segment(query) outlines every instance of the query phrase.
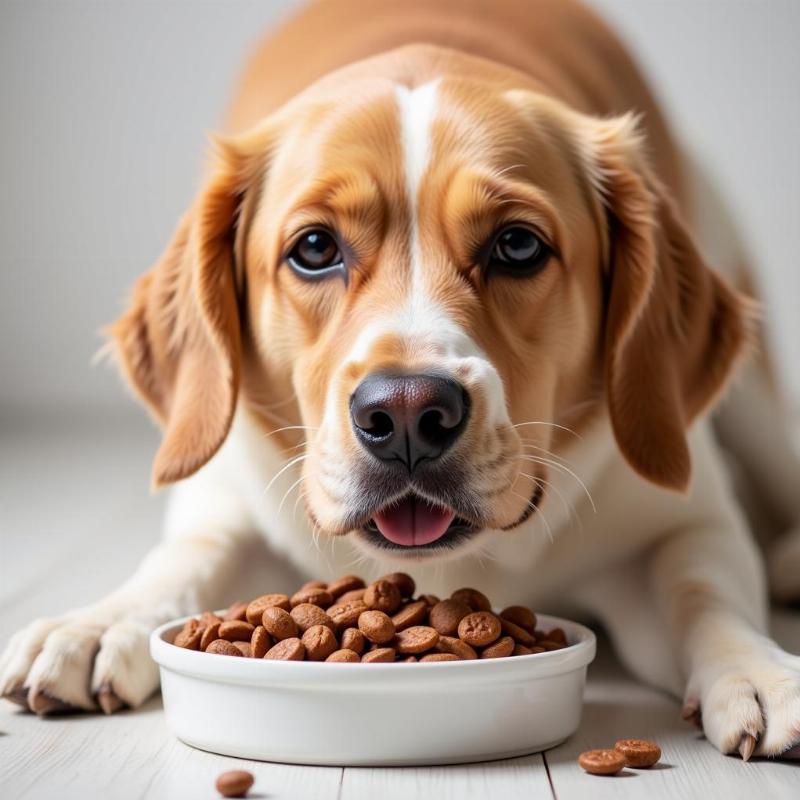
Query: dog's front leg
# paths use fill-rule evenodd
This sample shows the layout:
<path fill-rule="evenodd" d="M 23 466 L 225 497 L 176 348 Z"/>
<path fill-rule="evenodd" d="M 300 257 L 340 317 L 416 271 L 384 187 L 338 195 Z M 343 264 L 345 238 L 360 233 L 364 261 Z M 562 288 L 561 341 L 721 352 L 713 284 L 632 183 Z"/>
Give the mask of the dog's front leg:
<path fill-rule="evenodd" d="M 164 540 L 150 552 L 130 579 L 99 602 L 57 617 L 38 619 L 13 635 L 0 659 L 0 694 L 41 714 L 76 708 L 90 710 L 101 707 L 107 714 L 125 705 L 135 707 L 142 703 L 158 686 L 158 672 L 148 653 L 148 636 L 155 627 L 172 618 L 215 607 L 225 600 L 226 588 L 236 574 L 237 565 L 247 561 L 246 550 L 253 547 L 255 539 L 247 515 L 235 495 L 197 475 L 174 489 Z"/>
<path fill-rule="evenodd" d="M 743 521 L 732 507 L 727 512 L 696 520 L 665 536 L 651 553 L 650 570 L 657 605 L 661 608 L 686 680 L 684 716 L 701 723 L 707 737 L 722 753 L 740 753 L 746 760 L 751 754 L 795 756 L 800 738 L 800 657 L 785 652 L 766 635 L 766 589 L 758 555 Z"/>

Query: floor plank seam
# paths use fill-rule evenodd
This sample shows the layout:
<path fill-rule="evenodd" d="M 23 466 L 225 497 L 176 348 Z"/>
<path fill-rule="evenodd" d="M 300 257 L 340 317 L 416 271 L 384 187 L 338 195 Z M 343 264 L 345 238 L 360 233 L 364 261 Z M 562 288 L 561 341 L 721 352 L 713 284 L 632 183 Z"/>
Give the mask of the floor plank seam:
<path fill-rule="evenodd" d="M 343 791 L 343 787 L 345 771 L 346 768 L 342 767 L 340 770 L 340 777 L 339 784 L 337 792 L 336 800 L 341 800 Z"/>
<path fill-rule="evenodd" d="M 550 787 L 553 800 L 558 800 L 557 795 L 551 773 L 546 752 L 542 752 L 542 758 L 545 769 Z"/>

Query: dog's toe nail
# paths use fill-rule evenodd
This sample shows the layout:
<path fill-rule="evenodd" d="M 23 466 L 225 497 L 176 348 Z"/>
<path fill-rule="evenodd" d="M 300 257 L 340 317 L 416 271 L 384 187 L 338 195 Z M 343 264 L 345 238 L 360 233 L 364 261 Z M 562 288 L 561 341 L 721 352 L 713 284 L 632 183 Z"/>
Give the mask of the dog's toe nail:
<path fill-rule="evenodd" d="M 118 697 L 110 683 L 104 683 L 101 687 L 97 695 L 97 701 L 104 713 L 110 715 L 124 707 L 125 703 Z"/>
<path fill-rule="evenodd" d="M 757 741 L 755 737 L 749 734 L 744 734 L 741 739 L 738 749 L 739 752 L 743 761 L 747 762 L 751 757 L 755 748 Z"/>
<path fill-rule="evenodd" d="M 682 719 L 693 724 L 697 728 L 702 730 L 702 716 L 699 704 L 695 701 L 687 701 L 682 708 L 681 715 Z"/>
<path fill-rule="evenodd" d="M 28 689 L 20 685 L 18 685 L 3 693 L 2 697 L 7 700 L 28 709 Z"/>
<path fill-rule="evenodd" d="M 43 691 L 34 688 L 28 694 L 27 703 L 30 710 L 40 716 L 56 713 L 70 711 L 74 710 L 72 706 L 56 698 L 49 695 Z"/>

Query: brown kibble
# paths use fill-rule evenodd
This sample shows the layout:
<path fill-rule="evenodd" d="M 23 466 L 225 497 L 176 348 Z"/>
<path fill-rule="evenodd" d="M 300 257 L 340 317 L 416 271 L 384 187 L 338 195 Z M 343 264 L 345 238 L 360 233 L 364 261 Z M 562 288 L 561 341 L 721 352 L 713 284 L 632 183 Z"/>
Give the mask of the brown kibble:
<path fill-rule="evenodd" d="M 424 594 L 419 596 L 418 600 L 425 602 L 428 607 L 431 608 L 440 602 L 440 598 L 435 595 L 431 594 Z"/>
<path fill-rule="evenodd" d="M 278 641 L 285 639 L 298 637 L 298 626 L 291 614 L 279 607 L 276 606 L 266 607 L 262 615 L 262 625 L 273 638 Z"/>
<path fill-rule="evenodd" d="M 439 640 L 436 646 L 439 652 L 454 655 L 461 660 L 473 660 L 478 657 L 476 651 L 467 643 L 457 638 L 449 636 L 440 636 Z"/>
<path fill-rule="evenodd" d="M 345 592 L 337 598 L 337 604 L 343 604 L 354 601 L 358 601 L 363 602 L 364 592 L 365 594 L 365 588 L 360 588 Z"/>
<path fill-rule="evenodd" d="M 338 648 L 338 643 L 334 634 L 331 629 L 324 625 L 314 625 L 306 630 L 303 634 L 301 641 L 305 648 L 307 659 L 311 661 L 323 661 Z"/>
<path fill-rule="evenodd" d="M 619 751 L 625 758 L 627 766 L 634 768 L 647 768 L 651 767 L 657 763 L 661 756 L 661 748 L 654 742 L 645 740 L 633 739 L 624 739 L 616 742 L 615 746 L 615 750 Z"/>
<path fill-rule="evenodd" d="M 371 643 L 384 644 L 392 640 L 395 634 L 395 626 L 390 617 L 382 611 L 374 610 L 368 610 L 359 615 L 358 621 L 358 628 Z"/>
<path fill-rule="evenodd" d="M 491 611 L 492 607 L 488 598 L 484 594 L 477 590 L 472 588 L 463 588 L 456 591 L 451 594 L 451 599 L 465 603 L 473 611 Z"/>
<path fill-rule="evenodd" d="M 311 587 L 300 590 L 293 595 L 290 600 L 291 607 L 295 607 L 303 603 L 309 603 L 324 609 L 333 604 L 333 597 L 330 592 L 326 589 L 318 587 Z"/>
<path fill-rule="evenodd" d="M 327 584 L 320 580 L 307 581 L 294 595 L 275 593 L 262 595 L 249 602 L 235 602 L 224 612 L 205 611 L 197 617 L 188 620 L 173 641 L 177 646 L 220 654 L 279 660 L 390 662 L 443 661 L 483 659 L 543 653 L 568 646 L 564 632 L 560 627 L 547 632 L 536 629 L 536 614 L 525 606 L 507 606 L 499 618 L 491 610 L 490 600 L 481 592 L 467 586 L 443 601 L 433 594 L 420 594 L 415 600 L 416 583 L 408 573 L 396 572 L 384 575 L 367 586 L 358 575 L 344 575 Z"/>
<path fill-rule="evenodd" d="M 276 643 L 273 647 L 269 649 L 263 659 L 270 660 L 302 661 L 305 656 L 305 647 L 299 638 L 289 638 Z"/>
<path fill-rule="evenodd" d="M 240 651 L 241 655 L 245 657 L 250 658 L 252 655 L 251 645 L 249 641 L 235 641 L 231 643 Z"/>
<path fill-rule="evenodd" d="M 232 643 L 224 639 L 216 639 L 209 644 L 205 652 L 215 654 L 240 657 L 242 656 L 241 651 Z"/>
<path fill-rule="evenodd" d="M 223 621 L 238 620 L 246 621 L 246 612 L 248 607 L 248 603 L 242 602 L 233 602 L 224 613 L 222 617 Z"/>
<path fill-rule="evenodd" d="M 499 658 L 511 656 L 514 650 L 515 642 L 511 636 L 504 636 L 494 643 L 484 649 L 481 653 L 481 659 Z"/>
<path fill-rule="evenodd" d="M 367 604 L 359 600 L 353 600 L 355 601 L 339 602 L 329 608 L 327 612 L 329 617 L 333 621 L 335 628 L 341 630 L 348 627 L 356 626 L 359 618 L 362 613 L 369 610 Z"/>
<path fill-rule="evenodd" d="M 567 646 L 567 640 L 565 632 L 560 628 L 554 628 L 548 632 L 544 639 L 548 641 L 561 643 L 563 645 Z"/>
<path fill-rule="evenodd" d="M 484 611 L 470 613 L 458 623 L 458 637 L 474 647 L 485 647 L 499 638 L 501 633 L 501 625 L 499 620 L 494 614 Z"/>
<path fill-rule="evenodd" d="M 500 613 L 500 617 L 524 629 L 529 633 L 533 635 L 535 630 L 537 621 L 536 616 L 529 608 L 517 605 L 507 607 Z"/>
<path fill-rule="evenodd" d="M 267 651 L 269 650 L 273 643 L 271 638 L 264 627 L 260 625 L 255 628 L 250 642 L 251 648 L 251 654 L 253 658 L 263 658 Z"/>
<path fill-rule="evenodd" d="M 267 594 L 259 597 L 254 600 L 247 606 L 246 615 L 247 621 L 255 626 L 261 623 L 263 612 L 267 607 L 276 606 L 288 612 L 291 608 L 289 596 L 283 594 Z"/>
<path fill-rule="evenodd" d="M 218 777 L 215 785 L 217 790 L 223 797 L 230 798 L 244 798 L 254 783 L 254 776 L 249 772 L 242 770 L 236 770 L 223 773 Z"/>
<path fill-rule="evenodd" d="M 626 766 L 626 760 L 624 755 L 620 752 L 614 749 L 599 749 L 584 752 L 579 755 L 578 762 L 582 769 L 591 774 L 600 775 L 612 775 L 617 773 Z"/>
<path fill-rule="evenodd" d="M 439 602 L 430 609 L 429 616 L 429 624 L 441 635 L 452 636 L 456 634 L 459 624 L 463 618 L 471 613 L 470 607 L 463 602 L 458 600 L 448 599 Z"/>
<path fill-rule="evenodd" d="M 442 653 L 438 652 L 426 655 L 420 658 L 420 662 L 435 662 L 456 661 L 461 660 L 457 655 L 450 653 Z"/>
<path fill-rule="evenodd" d="M 335 624 L 329 615 L 317 606 L 307 603 L 303 603 L 293 608 L 290 613 L 292 618 L 296 623 L 301 633 L 316 625 L 324 625 L 335 632 Z"/>
<path fill-rule="evenodd" d="M 364 603 L 371 609 L 380 610 L 389 615 L 393 614 L 400 608 L 402 600 L 400 592 L 396 585 L 384 579 L 379 579 L 368 586 L 364 594 Z"/>
<path fill-rule="evenodd" d="M 247 622 L 236 620 L 222 622 L 219 627 L 219 634 L 218 638 L 225 639 L 229 641 L 249 641 L 252 636 L 255 626 Z"/>
<path fill-rule="evenodd" d="M 396 634 L 396 648 L 399 653 L 404 654 L 419 654 L 436 646 L 440 638 L 438 633 L 434 628 L 427 626 L 412 626 Z"/>
<path fill-rule="evenodd" d="M 199 649 L 205 651 L 210 643 L 216 639 L 220 638 L 218 634 L 221 622 L 217 622 L 211 625 L 210 625 L 203 630 L 200 642 Z"/>
<path fill-rule="evenodd" d="M 556 650 L 563 649 L 566 645 L 560 642 L 556 642 L 545 640 L 540 640 L 536 643 L 540 647 L 545 651 L 552 651 Z"/>
<path fill-rule="evenodd" d="M 299 591 L 309 590 L 316 589 L 327 589 L 327 583 L 321 580 L 309 580 L 301 586 Z"/>
<path fill-rule="evenodd" d="M 353 591 L 362 590 L 365 588 L 365 583 L 360 577 L 353 575 L 345 575 L 330 583 L 327 587 L 328 592 L 335 598 L 338 598 L 346 593 Z"/>
<path fill-rule="evenodd" d="M 423 623 L 428 613 L 428 605 L 422 600 L 410 602 L 402 608 L 391 618 L 396 630 L 402 630 L 413 625 L 417 625 Z"/>
<path fill-rule="evenodd" d="M 361 657 L 361 661 L 365 663 L 386 663 L 393 662 L 395 658 L 395 648 L 382 647 L 374 650 L 370 650 Z"/>
<path fill-rule="evenodd" d="M 223 620 L 214 613 L 209 611 L 205 611 L 200 615 L 199 622 L 200 626 L 204 629 L 212 625 L 222 622 Z"/>
<path fill-rule="evenodd" d="M 364 634 L 357 628 L 348 628 L 343 631 L 341 638 L 341 648 L 351 650 L 359 655 L 363 653 L 366 646 L 366 640 Z"/>
<path fill-rule="evenodd" d="M 338 662 L 353 663 L 360 662 L 361 658 L 359 654 L 352 650 L 347 648 L 343 648 L 333 652 L 326 658 L 326 662 Z"/>
<path fill-rule="evenodd" d="M 172 643 L 177 646 L 185 649 L 194 650 L 198 650 L 201 642 L 203 630 L 197 619 L 191 618 L 185 623 L 183 628 L 176 636 Z"/>
<path fill-rule="evenodd" d="M 501 617 L 500 620 L 502 631 L 505 634 L 512 637 L 517 643 L 528 647 L 533 646 L 536 642 L 535 637 L 524 628 L 507 619 Z"/>
<path fill-rule="evenodd" d="M 384 580 L 395 585 L 403 598 L 411 598 L 415 592 L 416 586 L 412 577 L 406 573 L 400 572 L 395 572 L 383 576 L 380 580 Z"/>

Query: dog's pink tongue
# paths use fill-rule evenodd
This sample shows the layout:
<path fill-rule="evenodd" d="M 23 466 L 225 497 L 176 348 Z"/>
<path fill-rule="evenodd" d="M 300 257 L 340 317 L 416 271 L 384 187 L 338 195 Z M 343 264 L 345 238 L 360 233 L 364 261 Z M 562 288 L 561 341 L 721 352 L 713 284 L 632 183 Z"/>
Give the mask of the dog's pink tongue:
<path fill-rule="evenodd" d="M 376 514 L 374 520 L 379 530 L 384 537 L 395 544 L 405 546 L 417 546 L 431 543 L 442 537 L 455 516 L 453 511 L 431 506 L 424 502 L 413 497 L 407 497 L 397 505 Z"/>

